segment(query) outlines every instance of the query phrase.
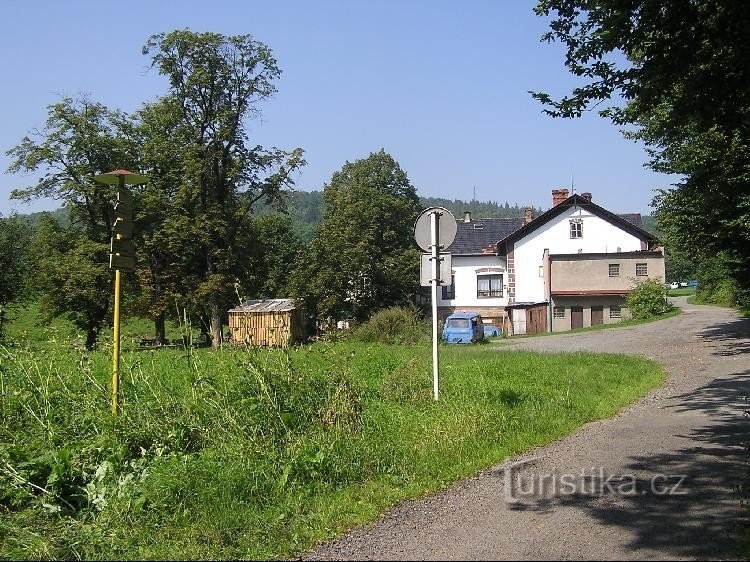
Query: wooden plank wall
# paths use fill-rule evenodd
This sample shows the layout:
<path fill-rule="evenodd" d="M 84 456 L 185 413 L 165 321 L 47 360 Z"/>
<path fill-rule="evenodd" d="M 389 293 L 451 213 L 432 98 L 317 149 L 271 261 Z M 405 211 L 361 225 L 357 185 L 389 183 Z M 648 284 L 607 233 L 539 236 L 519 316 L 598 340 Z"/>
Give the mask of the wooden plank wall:
<path fill-rule="evenodd" d="M 232 334 L 232 338 L 235 343 L 245 342 L 250 345 L 280 347 L 286 347 L 295 341 L 294 317 L 298 316 L 290 312 L 229 312 L 229 327 Z"/>
<path fill-rule="evenodd" d="M 546 305 L 539 305 L 528 308 L 526 312 L 526 334 L 534 334 L 546 332 L 547 328 L 547 316 Z"/>

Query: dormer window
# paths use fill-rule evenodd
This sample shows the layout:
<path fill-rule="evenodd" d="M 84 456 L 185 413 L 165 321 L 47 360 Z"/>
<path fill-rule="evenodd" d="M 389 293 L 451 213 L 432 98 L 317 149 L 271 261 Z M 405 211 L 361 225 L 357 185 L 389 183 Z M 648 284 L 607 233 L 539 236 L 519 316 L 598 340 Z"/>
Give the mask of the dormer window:
<path fill-rule="evenodd" d="M 582 238 L 582 219 L 570 219 L 570 239 L 578 239 Z"/>
<path fill-rule="evenodd" d="M 475 223 L 473 226 L 474 229 L 477 230 L 482 230 L 483 228 L 483 224 L 481 223 Z"/>

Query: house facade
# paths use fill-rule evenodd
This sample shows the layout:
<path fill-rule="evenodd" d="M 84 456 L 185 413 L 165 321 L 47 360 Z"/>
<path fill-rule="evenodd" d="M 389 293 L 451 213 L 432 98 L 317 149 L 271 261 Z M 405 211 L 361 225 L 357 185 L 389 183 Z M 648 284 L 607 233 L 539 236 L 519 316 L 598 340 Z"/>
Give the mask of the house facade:
<path fill-rule="evenodd" d="M 468 211 L 458 225 L 456 238 L 448 249 L 452 254 L 452 284 L 441 288 L 438 292 L 438 312 L 441 320 L 456 311 L 478 312 L 482 315 L 484 322 L 507 328 L 508 316 L 507 307 L 509 303 L 507 258 L 497 252 L 497 242 L 519 229 L 524 223 L 524 219 L 491 219 L 473 220 Z"/>
<path fill-rule="evenodd" d="M 533 219 L 529 208 L 524 218 L 475 220 L 467 213 L 459 224 L 456 239 L 448 250 L 453 254 L 453 285 L 443 288 L 437 305 L 442 317 L 455 311 L 479 312 L 486 321 L 514 334 L 564 330 L 618 321 L 629 316 L 624 301 L 636 279 L 657 278 L 664 280 L 664 254 L 653 235 L 642 229 L 640 214 L 616 215 L 592 202 L 590 194 L 568 196 L 568 190 L 553 190 L 553 207 Z"/>

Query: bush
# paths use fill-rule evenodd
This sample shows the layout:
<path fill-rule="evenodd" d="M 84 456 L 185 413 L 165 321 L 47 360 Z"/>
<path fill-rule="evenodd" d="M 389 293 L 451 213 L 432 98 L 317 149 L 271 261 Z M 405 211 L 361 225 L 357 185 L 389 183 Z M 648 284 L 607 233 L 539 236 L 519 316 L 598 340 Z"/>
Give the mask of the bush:
<path fill-rule="evenodd" d="M 634 319 L 647 319 L 664 313 L 668 311 L 672 308 L 672 304 L 667 298 L 667 290 L 663 283 L 660 279 L 649 279 L 641 281 L 634 280 L 634 286 L 631 292 L 626 299 L 626 304 L 630 311 Z"/>
<path fill-rule="evenodd" d="M 367 321 L 354 330 L 353 339 L 365 342 L 377 342 L 389 344 L 401 344 L 416 343 L 426 338 L 428 334 L 425 325 L 420 321 L 418 311 L 412 308 L 398 307 L 390 307 L 376 313 Z"/>

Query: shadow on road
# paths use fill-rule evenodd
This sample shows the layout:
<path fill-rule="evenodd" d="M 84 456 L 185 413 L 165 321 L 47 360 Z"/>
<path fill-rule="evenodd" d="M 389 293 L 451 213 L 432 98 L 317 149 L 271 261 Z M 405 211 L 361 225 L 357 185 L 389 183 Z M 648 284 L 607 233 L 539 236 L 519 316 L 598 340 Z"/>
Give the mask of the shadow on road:
<path fill-rule="evenodd" d="M 713 421 L 682 436 L 691 439 L 691 446 L 657 455 L 632 456 L 626 466 L 618 468 L 614 479 L 609 479 L 609 488 L 604 478 L 613 475 L 588 474 L 579 479 L 575 493 L 559 494 L 532 500 L 524 499 L 512 509 L 546 511 L 565 506 L 583 510 L 605 525 L 626 530 L 629 541 L 627 547 L 635 552 L 656 549 L 668 557 L 705 559 L 745 557 L 739 550 L 739 538 L 747 527 L 748 511 L 743 504 L 750 500 L 747 444 L 750 439 L 750 421 L 745 411 L 750 408 L 750 370 L 719 379 L 694 391 L 674 398 L 670 407 L 677 412 L 703 412 Z"/>
<path fill-rule="evenodd" d="M 717 350 L 714 354 L 725 356 L 730 356 L 742 354 L 750 352 L 750 318 L 741 318 L 715 325 L 707 328 L 701 332 L 700 336 L 709 342 L 709 344 Z"/>

